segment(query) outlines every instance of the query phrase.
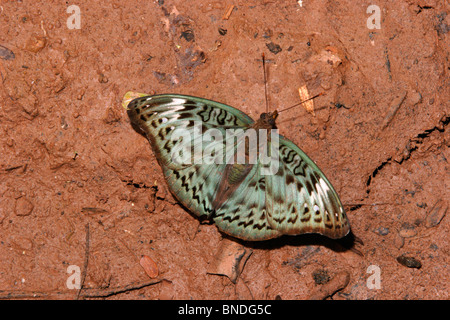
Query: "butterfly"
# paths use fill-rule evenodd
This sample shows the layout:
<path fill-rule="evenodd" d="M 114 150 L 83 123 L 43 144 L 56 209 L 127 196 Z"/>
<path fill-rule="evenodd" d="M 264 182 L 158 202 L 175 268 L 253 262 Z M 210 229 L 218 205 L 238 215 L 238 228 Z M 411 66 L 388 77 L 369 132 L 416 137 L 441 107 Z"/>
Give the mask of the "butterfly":
<path fill-rule="evenodd" d="M 342 238 L 350 232 L 350 225 L 338 195 L 329 181 L 318 167 L 298 146 L 275 131 L 278 111 L 264 113 L 255 121 L 240 110 L 218 102 L 192 96 L 175 94 L 146 95 L 129 92 L 125 96 L 123 102 L 133 128 L 148 139 L 171 192 L 182 205 L 198 217 L 213 221 L 220 231 L 233 237 L 248 241 L 260 241 L 279 237 L 283 235 L 297 235 L 307 233 L 318 233 L 333 239 Z M 253 130 L 258 133 L 271 132 L 270 138 L 266 139 L 269 151 L 261 149 L 260 143 L 256 145 L 256 155 L 250 162 L 251 151 L 255 149 L 249 145 L 249 139 L 229 132 L 240 132 L 245 134 Z M 262 169 L 271 167 L 276 161 L 276 170 L 269 174 Z M 207 132 L 213 132 L 222 139 L 206 138 Z M 239 150 L 243 151 L 243 162 L 235 161 Z M 261 135 L 257 135 L 257 140 L 262 141 Z"/>

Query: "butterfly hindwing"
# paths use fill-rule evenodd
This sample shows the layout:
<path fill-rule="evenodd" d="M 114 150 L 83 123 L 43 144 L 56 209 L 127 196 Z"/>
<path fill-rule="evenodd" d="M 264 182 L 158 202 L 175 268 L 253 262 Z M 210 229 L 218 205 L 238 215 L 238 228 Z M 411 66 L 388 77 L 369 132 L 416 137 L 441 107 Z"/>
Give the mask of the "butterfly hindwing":
<path fill-rule="evenodd" d="M 331 238 L 340 238 L 346 235 L 350 229 L 349 223 L 338 195 L 324 174 L 310 158 L 298 147 L 290 141 L 280 136 L 279 161 L 280 167 L 276 174 L 266 176 L 266 202 L 268 209 L 268 222 L 271 227 L 285 234 L 319 233 Z"/>
<path fill-rule="evenodd" d="M 217 226 L 221 231 L 238 238 L 249 241 L 258 241 L 271 239 L 279 236 L 282 234 L 270 226 L 267 220 L 265 181 L 265 177 L 260 174 L 260 165 L 254 165 L 249 173 L 233 194 L 233 196 L 227 199 L 217 210 L 215 214 L 214 221 Z"/>

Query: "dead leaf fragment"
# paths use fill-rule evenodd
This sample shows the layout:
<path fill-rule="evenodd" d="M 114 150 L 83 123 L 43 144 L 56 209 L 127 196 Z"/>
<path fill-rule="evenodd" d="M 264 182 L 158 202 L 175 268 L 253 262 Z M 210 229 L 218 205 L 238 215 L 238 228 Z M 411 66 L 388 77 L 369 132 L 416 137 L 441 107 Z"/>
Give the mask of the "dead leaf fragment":
<path fill-rule="evenodd" d="M 159 272 L 158 269 L 157 265 L 150 257 L 146 255 L 142 255 L 140 260 L 140 264 L 143 268 L 147 275 L 151 278 L 155 278 L 157 277 Z"/>
<path fill-rule="evenodd" d="M 122 107 L 127 110 L 128 110 L 127 105 L 133 100 L 140 97 L 148 96 L 148 94 L 135 92 L 129 91 L 124 96 L 122 100 Z"/>
<path fill-rule="evenodd" d="M 425 227 L 430 228 L 437 226 L 441 221 L 444 217 L 448 209 L 448 205 L 445 201 L 441 200 L 439 200 L 432 208 L 429 212 L 426 218 L 426 222 Z"/>
<path fill-rule="evenodd" d="M 222 275 L 227 276 L 234 284 L 242 271 L 246 262 L 252 253 L 252 250 L 243 246 L 240 244 L 230 240 L 224 239 L 221 244 L 215 257 L 215 260 L 212 264 L 207 273 L 211 274 Z"/>
<path fill-rule="evenodd" d="M 322 300 L 334 294 L 338 291 L 341 290 L 347 286 L 350 280 L 350 275 L 348 271 L 343 271 L 336 274 L 330 281 L 323 285 L 318 286 L 316 290 L 310 295 L 309 300 Z"/>
<path fill-rule="evenodd" d="M 391 105 L 388 110 L 383 121 L 382 130 L 384 130 L 391 122 L 402 104 L 406 97 L 407 92 L 403 90 L 397 97 L 392 100 Z"/>
<path fill-rule="evenodd" d="M 300 98 L 300 101 L 305 101 L 303 104 L 305 108 L 308 112 L 314 116 L 315 116 L 314 109 L 314 104 L 312 100 L 306 101 L 306 100 L 310 99 L 310 96 L 307 88 L 306 85 L 301 87 L 298 90 Z"/>

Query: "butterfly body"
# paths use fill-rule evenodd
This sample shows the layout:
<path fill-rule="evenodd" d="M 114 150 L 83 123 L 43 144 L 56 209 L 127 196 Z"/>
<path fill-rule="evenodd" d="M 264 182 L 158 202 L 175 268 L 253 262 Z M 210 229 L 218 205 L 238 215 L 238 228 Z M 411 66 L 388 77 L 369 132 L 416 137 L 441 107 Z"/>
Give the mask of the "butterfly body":
<path fill-rule="evenodd" d="M 133 128 L 148 138 L 171 191 L 180 202 L 195 215 L 212 220 L 222 232 L 243 240 L 256 241 L 271 239 L 286 234 L 320 233 L 331 238 L 341 238 L 350 231 L 350 225 L 338 196 L 331 184 L 313 161 L 293 143 L 275 132 L 277 112 L 264 113 L 255 121 L 237 109 L 214 101 L 185 95 L 167 94 L 153 96 L 127 93 L 124 102 Z M 269 146 L 268 158 L 264 159 L 265 145 Z M 252 146 L 250 141 L 253 134 L 258 142 Z M 278 163 L 274 172 L 269 170 L 274 163 Z M 181 132 L 182 138 L 174 139 Z"/>

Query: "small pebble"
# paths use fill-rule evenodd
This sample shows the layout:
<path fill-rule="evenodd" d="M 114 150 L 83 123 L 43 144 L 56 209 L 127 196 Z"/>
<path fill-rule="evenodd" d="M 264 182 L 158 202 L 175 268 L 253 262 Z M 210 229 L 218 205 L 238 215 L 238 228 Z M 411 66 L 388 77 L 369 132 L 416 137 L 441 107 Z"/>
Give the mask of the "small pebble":
<path fill-rule="evenodd" d="M 281 47 L 279 45 L 272 42 L 271 42 L 267 44 L 266 45 L 269 50 L 270 51 L 275 54 L 277 54 L 282 51 Z"/>
<path fill-rule="evenodd" d="M 6 210 L 5 212 L 4 208 L 0 207 L 0 226 L 3 222 L 3 221 L 6 217 Z"/>
<path fill-rule="evenodd" d="M 317 269 L 319 270 L 315 270 L 312 275 L 314 280 L 316 284 L 323 284 L 327 283 L 330 279 L 330 277 L 327 271 L 322 269 Z"/>
<path fill-rule="evenodd" d="M 4 60 L 12 60 L 16 57 L 15 56 L 14 52 L 9 49 L 5 47 L 0 45 L 0 58 Z"/>
<path fill-rule="evenodd" d="M 399 249 L 403 247 L 404 245 L 404 241 L 405 243 L 404 237 L 403 237 L 398 234 L 397 234 L 394 239 L 394 246 Z"/>
<path fill-rule="evenodd" d="M 417 235 L 417 231 L 414 225 L 413 225 L 406 223 L 405 223 L 399 231 L 399 235 L 404 238 L 409 238 L 413 237 Z"/>
<path fill-rule="evenodd" d="M 46 46 L 46 42 L 47 42 L 45 37 L 38 36 L 34 34 L 28 39 L 28 40 L 26 44 L 25 49 L 31 52 L 36 53 L 40 51 Z"/>
<path fill-rule="evenodd" d="M 17 198 L 14 211 L 17 216 L 26 216 L 30 215 L 34 208 L 34 206 L 29 200 L 24 197 L 22 197 L 18 199 Z"/>
<path fill-rule="evenodd" d="M 157 264 L 148 256 L 144 255 L 142 255 L 140 260 L 140 264 L 143 268 L 148 276 L 151 278 L 155 278 L 157 277 L 159 272 Z"/>
<path fill-rule="evenodd" d="M 402 255 L 396 258 L 399 263 L 409 268 L 414 268 L 418 269 L 422 267 L 422 265 L 420 261 L 413 257 L 410 257 Z"/>
<path fill-rule="evenodd" d="M 376 233 L 382 236 L 384 236 L 388 234 L 389 234 L 389 229 L 384 227 L 380 227 L 376 229 L 375 232 Z"/>
<path fill-rule="evenodd" d="M 106 83 L 108 82 L 108 78 L 102 73 L 100 73 L 98 79 L 99 82 L 102 83 Z"/>
<path fill-rule="evenodd" d="M 416 91 L 412 91 L 409 95 L 410 104 L 415 105 L 421 102 L 422 101 L 422 97 L 420 93 Z"/>
<path fill-rule="evenodd" d="M 227 34 L 227 29 L 226 29 L 219 27 L 218 31 L 220 35 L 224 36 L 225 35 Z"/>

